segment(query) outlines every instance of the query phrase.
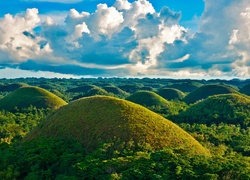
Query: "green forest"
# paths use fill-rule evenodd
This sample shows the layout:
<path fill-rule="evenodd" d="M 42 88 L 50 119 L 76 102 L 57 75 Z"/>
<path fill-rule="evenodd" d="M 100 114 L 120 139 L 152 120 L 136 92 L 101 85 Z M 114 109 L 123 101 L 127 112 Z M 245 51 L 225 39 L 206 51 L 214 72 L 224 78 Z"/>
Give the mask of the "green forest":
<path fill-rule="evenodd" d="M 134 179 L 171 180 L 175 179 L 188 180 L 250 180 L 250 80 L 242 80 L 238 79 L 226 80 L 215 79 L 211 80 L 174 79 L 154 78 L 90 78 L 72 79 L 21 78 L 17 79 L 0 79 L 0 179 L 9 180 L 39 180 L 44 179 L 69 180 L 96 179 L 129 180 Z"/>

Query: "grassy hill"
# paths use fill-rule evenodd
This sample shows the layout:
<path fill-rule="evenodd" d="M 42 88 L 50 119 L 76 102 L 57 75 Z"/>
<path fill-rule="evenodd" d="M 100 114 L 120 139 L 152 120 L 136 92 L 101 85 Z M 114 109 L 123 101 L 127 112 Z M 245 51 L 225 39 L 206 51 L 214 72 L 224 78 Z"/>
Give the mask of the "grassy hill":
<path fill-rule="evenodd" d="M 72 99 L 73 101 L 84 97 L 96 96 L 99 95 L 103 95 L 108 96 L 109 94 L 107 91 L 99 87 L 95 86 L 94 87 L 87 91 L 88 92 L 82 93 L 72 98 L 74 99 Z"/>
<path fill-rule="evenodd" d="M 111 93 L 115 95 L 115 96 L 122 97 L 127 97 L 128 95 L 128 93 L 124 91 L 117 87 L 113 86 L 106 86 L 102 88 L 107 91 L 109 93 Z"/>
<path fill-rule="evenodd" d="M 153 149 L 160 149 L 165 147 L 176 148 L 183 148 L 183 151 L 192 154 L 198 154 L 209 155 L 208 151 L 186 132 L 177 125 L 157 114 L 141 106 L 128 101 L 106 96 L 96 96 L 81 99 L 68 104 L 68 105 L 62 107 L 51 115 L 39 126 L 35 129 L 26 137 L 26 141 L 37 138 L 42 136 L 47 137 L 62 137 L 71 139 L 71 138 L 75 139 L 90 151 L 94 150 L 101 144 L 111 142 L 118 148 L 123 148 L 132 142 L 136 145 L 139 144 L 145 146 L 149 143 Z"/>
<path fill-rule="evenodd" d="M 129 96 L 127 99 L 128 100 L 135 103 L 142 105 L 146 107 L 156 106 L 165 107 L 169 106 L 170 104 L 167 100 L 155 93 L 150 91 L 139 91 Z"/>
<path fill-rule="evenodd" d="M 142 86 L 137 84 L 126 84 L 118 86 L 118 87 L 124 91 L 129 93 L 133 93 L 139 90 Z"/>
<path fill-rule="evenodd" d="M 16 106 L 19 109 L 26 108 L 30 106 L 31 105 L 35 106 L 38 108 L 49 108 L 56 109 L 63 105 L 68 104 L 66 102 L 57 96 L 50 92 L 44 89 L 38 87 L 34 87 L 28 86 L 27 87 L 23 87 L 16 90 L 5 96 L 4 98 L 0 99 L 0 109 L 3 109 L 11 111 L 15 109 Z"/>
<path fill-rule="evenodd" d="M 210 96 L 215 95 L 221 94 L 238 93 L 238 91 L 237 91 L 231 87 L 225 85 L 213 84 L 211 85 L 205 85 L 189 93 L 184 99 L 185 102 L 189 104 L 201 100 L 205 99 Z"/>
<path fill-rule="evenodd" d="M 222 122 L 226 123 L 235 124 L 240 124 L 246 127 L 250 124 L 250 99 L 239 94 L 223 94 L 221 95 L 217 95 L 211 96 L 203 101 L 197 103 L 191 106 L 187 111 L 183 112 L 179 115 L 179 119 L 181 122 L 194 123 L 199 123 L 210 124 L 214 123 L 218 124 Z"/>
<path fill-rule="evenodd" d="M 148 86 L 144 86 L 142 87 L 138 90 L 143 91 L 150 91 L 154 92 L 155 90 L 155 88 Z"/>
<path fill-rule="evenodd" d="M 239 91 L 241 91 L 239 92 L 250 96 L 250 84 L 247 84 L 245 85 L 241 88 L 240 89 Z"/>
<path fill-rule="evenodd" d="M 83 85 L 83 86 L 72 88 L 67 90 L 66 92 L 77 93 L 85 93 L 89 91 L 90 89 L 98 87 L 94 85 Z"/>
<path fill-rule="evenodd" d="M 190 92 L 202 86 L 203 84 L 196 82 L 194 82 L 190 81 L 190 82 L 174 83 L 170 85 L 166 86 L 166 88 L 172 88 L 177 89 L 183 92 Z"/>
<path fill-rule="evenodd" d="M 177 89 L 171 88 L 164 88 L 160 89 L 157 93 L 158 94 L 164 98 L 168 100 L 180 100 L 184 98 L 185 97 L 185 93 L 184 93 L 181 91 Z"/>
<path fill-rule="evenodd" d="M 28 86 L 27 84 L 23 83 L 13 83 L 9 84 L 1 84 L 0 87 L 0 91 L 3 92 L 11 92 L 21 87 Z"/>

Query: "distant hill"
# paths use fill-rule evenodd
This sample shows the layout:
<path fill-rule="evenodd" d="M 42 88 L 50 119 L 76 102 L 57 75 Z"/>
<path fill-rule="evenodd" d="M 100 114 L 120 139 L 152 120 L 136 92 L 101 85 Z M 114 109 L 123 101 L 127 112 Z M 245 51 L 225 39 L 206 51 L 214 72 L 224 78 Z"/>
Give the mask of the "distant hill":
<path fill-rule="evenodd" d="M 174 83 L 170 85 L 167 85 L 166 88 L 172 88 L 177 89 L 183 92 L 190 92 L 202 86 L 203 86 L 203 84 L 196 82 L 192 82 L 193 81 L 189 82 L 175 83 Z"/>
<path fill-rule="evenodd" d="M 23 83 L 12 83 L 10 84 L 1 84 L 0 87 L 0 92 L 11 92 L 21 87 L 28 86 L 27 84 Z"/>
<path fill-rule="evenodd" d="M 102 88 L 108 92 L 108 93 L 112 93 L 117 96 L 120 97 L 125 97 L 129 95 L 128 93 L 117 87 L 113 86 L 105 86 Z"/>
<path fill-rule="evenodd" d="M 123 84 L 125 85 L 117 86 L 124 91 L 129 93 L 133 93 L 139 90 L 142 86 L 141 86 L 137 84 Z"/>
<path fill-rule="evenodd" d="M 195 123 L 199 123 L 210 124 L 214 123 L 218 124 L 222 122 L 232 124 L 240 124 L 245 127 L 250 125 L 250 99 L 243 96 L 239 94 L 220 94 L 222 95 L 217 95 L 211 96 L 203 101 L 201 101 L 193 105 L 185 111 L 180 114 L 179 117 L 179 122 Z"/>
<path fill-rule="evenodd" d="M 244 85 L 242 88 L 241 87 L 239 91 L 241 91 L 239 92 L 247 95 L 250 96 L 250 84 L 248 84 Z"/>
<path fill-rule="evenodd" d="M 210 96 L 215 95 L 221 94 L 238 93 L 238 91 L 237 91 L 231 87 L 223 85 L 215 84 L 211 85 L 205 85 L 189 93 L 184 99 L 185 102 L 189 104 L 201 100 L 205 99 Z"/>
<path fill-rule="evenodd" d="M 142 105 L 146 107 L 156 106 L 165 107 L 169 106 L 171 104 L 168 101 L 159 95 L 153 92 L 149 91 L 139 91 L 129 96 L 127 99 L 128 100 L 135 103 Z"/>
<path fill-rule="evenodd" d="M 143 91 L 150 91 L 154 92 L 155 90 L 155 88 L 148 86 L 144 86 L 142 87 L 138 90 Z"/>
<path fill-rule="evenodd" d="M 113 143 L 115 147 L 120 148 L 132 143 L 136 146 L 139 144 L 145 146 L 148 144 L 154 149 L 161 149 L 165 147 L 174 148 L 182 148 L 184 153 L 195 154 L 209 155 L 208 151 L 191 136 L 177 125 L 157 114 L 141 106 L 128 101 L 112 97 L 102 96 L 96 96 L 80 99 L 62 107 L 51 115 L 39 126 L 34 129 L 31 133 L 26 136 L 25 141 L 36 139 L 41 136 L 46 137 L 60 137 L 72 139 L 75 139 L 90 151 L 94 150 L 104 143 Z"/>
<path fill-rule="evenodd" d="M 94 85 L 83 85 L 83 86 L 72 88 L 67 90 L 66 92 L 79 93 L 84 93 L 85 91 L 85 93 L 91 89 L 94 88 L 98 87 Z"/>
<path fill-rule="evenodd" d="M 103 95 L 108 96 L 109 94 L 107 91 L 99 87 L 94 86 L 94 87 L 87 91 L 88 92 L 82 93 L 72 98 L 74 99 L 71 100 L 76 100 L 84 97 L 88 97 L 92 96 Z"/>
<path fill-rule="evenodd" d="M 22 87 L 10 93 L 0 100 L 0 109 L 4 109 L 10 111 L 14 110 L 16 106 L 19 109 L 26 108 L 32 105 L 38 108 L 49 108 L 56 109 L 63 105 L 68 104 L 66 102 L 54 94 L 44 89 L 38 87 L 34 87 L 29 86 L 25 87 Z"/>
<path fill-rule="evenodd" d="M 171 88 L 164 88 L 160 89 L 157 93 L 158 94 L 164 98 L 168 100 L 181 100 L 185 97 L 185 93 L 184 93 L 181 91 L 177 89 Z"/>
<path fill-rule="evenodd" d="M 100 95 L 106 95 L 107 97 L 108 93 L 108 92 L 102 88 L 97 87 L 93 87 L 95 88 L 92 88 L 88 91 L 86 92 L 84 96 L 86 97 Z"/>

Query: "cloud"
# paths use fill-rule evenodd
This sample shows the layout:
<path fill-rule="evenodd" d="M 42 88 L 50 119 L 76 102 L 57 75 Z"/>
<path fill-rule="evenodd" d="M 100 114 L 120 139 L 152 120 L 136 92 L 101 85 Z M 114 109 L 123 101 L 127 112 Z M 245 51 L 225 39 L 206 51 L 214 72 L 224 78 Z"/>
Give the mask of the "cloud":
<path fill-rule="evenodd" d="M 62 74 L 109 76 L 132 76 L 143 75 L 147 76 L 184 77 L 249 77 L 250 73 L 250 6 L 247 0 L 225 0 L 213 2 L 209 0 L 205 0 L 205 9 L 199 21 L 199 28 L 197 32 L 192 32 L 178 23 L 182 16 L 181 12 L 176 12 L 165 6 L 157 13 L 152 4 L 146 0 L 140 0 L 132 2 L 125 0 L 117 0 L 112 7 L 105 4 L 99 4 L 93 12 L 82 12 L 72 9 L 67 12 L 62 12 L 58 20 L 58 12 L 39 16 L 38 9 L 29 9 L 16 15 L 6 14 L 0 21 L 0 63 L 2 67 L 17 68 L 34 71 L 49 71 Z"/>
<path fill-rule="evenodd" d="M 235 0 L 225 1 L 227 0 L 213 2 L 210 0 L 205 0 L 205 10 L 200 20 L 200 27 L 197 33 L 189 35 L 186 39 L 188 41 L 176 41 L 173 43 L 165 43 L 163 52 L 158 56 L 159 64 L 167 69 L 171 71 L 188 69 L 190 71 L 200 70 L 212 77 L 215 76 L 242 77 L 249 77 L 249 64 L 250 60 L 249 58 L 250 38 L 249 33 L 250 31 L 249 4 L 247 0 L 241 0 L 236 2 Z M 182 62 L 177 62 L 172 59 L 178 59 L 188 54 L 189 55 L 188 59 Z"/>

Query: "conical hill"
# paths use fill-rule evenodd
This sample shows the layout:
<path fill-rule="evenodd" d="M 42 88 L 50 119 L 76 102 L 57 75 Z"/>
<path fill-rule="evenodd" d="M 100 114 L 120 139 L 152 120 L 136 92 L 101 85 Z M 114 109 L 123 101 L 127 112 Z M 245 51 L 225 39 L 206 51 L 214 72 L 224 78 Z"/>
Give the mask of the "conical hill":
<path fill-rule="evenodd" d="M 28 86 L 27 87 L 23 87 L 18 89 L 11 93 L 5 96 L 4 98 L 0 99 L 0 109 L 4 109 L 10 111 L 14 110 L 16 108 L 20 109 L 24 108 L 28 108 L 30 105 L 34 106 L 38 108 L 47 108 L 56 109 L 63 105 L 68 104 L 66 102 L 54 94 L 44 89 L 38 87 Z"/>
<path fill-rule="evenodd" d="M 23 83 L 10 83 L 12 84 L 0 85 L 0 91 L 3 92 L 10 92 L 22 87 L 27 86 L 29 86 L 27 84 Z"/>
<path fill-rule="evenodd" d="M 26 137 L 25 141 L 42 137 L 59 137 L 75 139 L 90 151 L 94 150 L 101 144 L 111 142 L 117 147 L 121 147 L 130 142 L 143 145 L 150 144 L 153 149 L 160 149 L 164 147 L 177 148 L 185 149 L 184 151 L 191 154 L 196 153 L 196 154 L 209 155 L 209 152 L 191 136 L 177 125 L 157 114 L 141 106 L 128 101 L 112 97 L 102 96 L 94 96 L 85 98 L 72 102 L 67 105 L 62 107 L 47 118 L 41 125 L 36 128 Z"/>
<path fill-rule="evenodd" d="M 163 107 L 167 107 L 171 104 L 168 101 L 159 95 L 153 92 L 149 91 L 139 91 L 129 96 L 127 99 L 128 100 L 135 103 L 142 105 L 146 107 L 158 106 Z"/>
<path fill-rule="evenodd" d="M 250 96 L 250 84 L 247 84 L 243 86 L 240 90 L 240 92 L 249 96 Z"/>
<path fill-rule="evenodd" d="M 161 96 L 167 100 L 181 100 L 185 97 L 185 93 L 184 93 L 181 91 L 177 89 L 171 88 L 164 88 L 160 89 L 157 93 Z"/>
<path fill-rule="evenodd" d="M 212 84 L 210 85 L 205 85 L 189 93 L 184 99 L 185 102 L 189 104 L 201 100 L 205 99 L 210 96 L 214 95 L 223 94 L 237 93 L 239 92 L 229 86 L 216 84 Z"/>
<path fill-rule="evenodd" d="M 77 93 L 85 93 L 92 89 L 92 88 L 96 88 L 98 86 L 93 85 L 85 84 L 87 85 L 83 85 L 79 87 L 72 88 L 67 90 L 66 92 Z"/>
<path fill-rule="evenodd" d="M 201 101 L 193 105 L 186 111 L 182 112 L 179 116 L 180 122 L 194 123 L 211 124 L 213 123 L 218 124 L 222 122 L 224 123 L 235 124 L 239 124 L 245 127 L 249 126 L 250 122 L 249 120 L 250 118 L 250 99 L 242 95 L 238 94 L 220 94 L 222 95 L 217 95 L 211 96 L 203 101 Z"/>

